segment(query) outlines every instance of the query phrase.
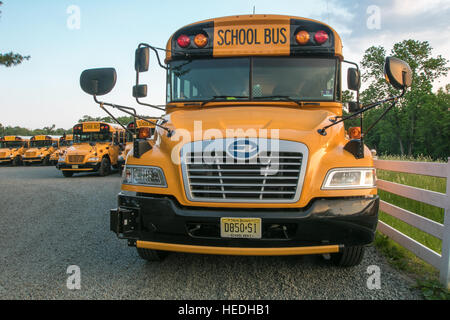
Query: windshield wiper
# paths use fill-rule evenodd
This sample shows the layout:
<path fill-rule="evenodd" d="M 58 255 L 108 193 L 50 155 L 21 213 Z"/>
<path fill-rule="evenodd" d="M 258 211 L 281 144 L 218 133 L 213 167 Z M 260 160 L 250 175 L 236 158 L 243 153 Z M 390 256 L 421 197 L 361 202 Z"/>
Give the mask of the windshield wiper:
<path fill-rule="evenodd" d="M 253 97 L 254 100 L 272 99 L 283 99 L 287 101 L 290 101 L 296 103 L 300 106 L 302 106 L 302 102 L 289 97 L 289 96 L 274 95 L 272 96 L 263 96 Z"/>
<path fill-rule="evenodd" d="M 223 95 L 219 96 L 213 96 L 213 98 L 202 102 L 201 106 L 203 106 L 208 103 L 216 101 L 218 99 L 224 99 L 229 101 L 230 100 L 243 99 L 247 99 L 250 97 L 246 96 L 234 96 L 226 95 Z"/>

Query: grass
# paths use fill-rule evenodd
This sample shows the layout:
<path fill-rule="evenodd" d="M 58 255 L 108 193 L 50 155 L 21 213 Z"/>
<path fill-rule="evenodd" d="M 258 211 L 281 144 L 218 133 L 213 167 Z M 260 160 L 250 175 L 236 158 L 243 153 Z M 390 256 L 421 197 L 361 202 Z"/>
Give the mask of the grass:
<path fill-rule="evenodd" d="M 391 264 L 413 276 L 418 281 L 418 285 L 426 299 L 449 299 L 448 291 L 441 287 L 442 290 L 438 290 L 439 284 L 438 280 L 439 276 L 439 271 L 435 268 L 417 257 L 412 253 L 381 234 L 377 232 L 375 243 L 376 247 L 385 255 Z M 446 179 L 434 177 L 412 174 L 394 172 L 383 170 L 377 170 L 377 178 L 393 182 L 439 192 L 446 193 Z M 444 219 L 444 209 L 436 207 L 390 193 L 382 190 L 378 190 L 379 197 L 385 201 L 442 224 Z M 442 241 L 385 213 L 380 211 L 380 220 L 435 251 L 441 254 L 442 246 Z M 425 157 L 414 158 L 385 156 L 381 156 L 379 160 L 393 160 L 414 161 L 431 162 L 432 159 Z"/>

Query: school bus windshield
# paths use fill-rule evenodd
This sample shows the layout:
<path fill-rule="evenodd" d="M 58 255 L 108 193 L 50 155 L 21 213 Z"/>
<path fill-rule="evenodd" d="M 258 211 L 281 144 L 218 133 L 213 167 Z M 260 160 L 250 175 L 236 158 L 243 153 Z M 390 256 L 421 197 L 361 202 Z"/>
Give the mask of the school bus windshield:
<path fill-rule="evenodd" d="M 54 142 L 51 140 L 33 140 L 31 141 L 30 142 L 30 147 L 33 148 L 37 148 L 48 147 L 52 146 Z"/>
<path fill-rule="evenodd" d="M 24 142 L 22 141 L 3 141 L 1 142 L 0 143 L 0 148 L 21 148 L 23 146 Z"/>
<path fill-rule="evenodd" d="M 60 145 L 61 147 L 66 146 L 71 146 L 73 145 L 73 141 L 71 140 L 62 140 L 60 143 Z"/>
<path fill-rule="evenodd" d="M 245 57 L 247 58 L 203 59 L 189 61 L 183 60 L 178 60 L 170 63 L 168 87 L 168 101 L 173 102 L 218 100 L 222 99 L 242 101 L 257 100 L 278 100 L 282 97 L 304 101 L 336 101 L 337 75 L 337 59 L 331 58 L 279 57 Z"/>
<path fill-rule="evenodd" d="M 87 133 L 75 134 L 74 137 L 74 143 L 98 142 L 111 142 L 112 140 L 112 136 L 110 132 L 105 132 L 107 133 L 101 132 L 85 132 Z"/>

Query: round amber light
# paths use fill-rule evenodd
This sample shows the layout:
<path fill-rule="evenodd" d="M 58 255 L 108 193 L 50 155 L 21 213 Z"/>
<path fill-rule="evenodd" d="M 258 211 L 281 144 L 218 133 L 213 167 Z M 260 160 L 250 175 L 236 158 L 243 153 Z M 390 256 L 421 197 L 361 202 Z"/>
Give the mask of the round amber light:
<path fill-rule="evenodd" d="M 197 47 L 202 48 L 206 46 L 208 42 L 208 38 L 203 34 L 197 34 L 194 39 L 194 42 Z"/>
<path fill-rule="evenodd" d="M 301 45 L 305 45 L 309 41 L 310 37 L 309 33 L 306 31 L 302 30 L 296 34 L 296 39 L 297 43 Z"/>

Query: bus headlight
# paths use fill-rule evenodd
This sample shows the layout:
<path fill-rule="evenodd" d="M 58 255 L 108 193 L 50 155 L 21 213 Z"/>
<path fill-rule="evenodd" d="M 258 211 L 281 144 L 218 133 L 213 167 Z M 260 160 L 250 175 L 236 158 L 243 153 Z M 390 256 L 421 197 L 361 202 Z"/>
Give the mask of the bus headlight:
<path fill-rule="evenodd" d="M 124 170 L 123 175 L 123 184 L 136 185 L 152 186 L 161 187 L 167 187 L 167 186 L 164 174 L 161 168 L 157 167 L 145 166 L 129 166 L 127 165 Z"/>
<path fill-rule="evenodd" d="M 337 169 L 333 169 L 328 172 L 321 188 L 325 190 L 342 189 L 353 189 L 372 188 L 376 188 L 376 174 L 374 168 L 341 168 Z"/>
<path fill-rule="evenodd" d="M 97 157 L 92 157 L 88 159 L 88 162 L 98 162 L 99 158 Z"/>
<path fill-rule="evenodd" d="M 58 160 L 58 162 L 64 162 L 65 160 L 65 156 L 60 156 Z"/>

